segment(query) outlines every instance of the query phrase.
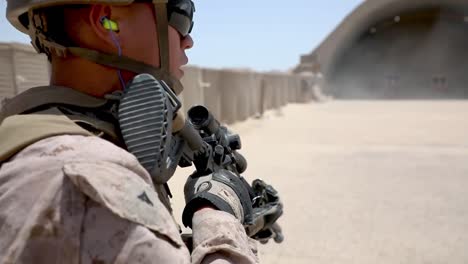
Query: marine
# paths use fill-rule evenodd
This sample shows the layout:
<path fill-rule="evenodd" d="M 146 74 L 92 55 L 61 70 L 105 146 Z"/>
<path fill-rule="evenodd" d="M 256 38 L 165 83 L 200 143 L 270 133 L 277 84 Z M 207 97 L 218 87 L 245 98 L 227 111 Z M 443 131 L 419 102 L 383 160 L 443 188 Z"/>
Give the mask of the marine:
<path fill-rule="evenodd" d="M 38 52 L 46 54 L 51 64 L 51 80 L 48 86 L 32 88 L 5 103 L 0 115 L 0 263 L 214 263 L 258 263 L 256 242 L 248 236 L 242 223 L 246 202 L 235 195 L 246 191 L 242 185 L 232 186 L 210 177 L 209 184 L 225 195 L 216 196 L 215 200 L 225 205 L 221 207 L 197 196 L 199 187 L 188 181 L 186 187 L 188 194 L 186 211 L 193 233 L 193 239 L 189 244 L 182 240 L 179 227 L 172 215 L 168 178 L 150 172 L 127 147 L 128 142 L 123 138 L 116 103 L 129 84 L 143 74 L 149 75 L 175 95 L 179 95 L 183 88 L 179 80 L 183 75 L 182 66 L 189 61 L 184 51 L 193 47 L 192 37 L 194 3 L 190 0 L 162 0 L 144 1 L 122 0 L 9 0 L 7 4 L 7 18 L 14 27 L 31 37 L 31 42 Z"/>

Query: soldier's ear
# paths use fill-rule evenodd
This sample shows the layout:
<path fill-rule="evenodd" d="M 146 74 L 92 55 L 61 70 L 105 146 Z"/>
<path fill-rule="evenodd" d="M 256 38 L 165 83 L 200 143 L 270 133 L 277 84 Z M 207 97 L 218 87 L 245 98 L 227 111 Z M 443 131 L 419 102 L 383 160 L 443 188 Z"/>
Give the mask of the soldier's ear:
<path fill-rule="evenodd" d="M 119 27 L 117 22 L 110 19 L 105 16 L 104 16 L 100 18 L 100 21 L 103 27 L 107 30 L 111 32 L 119 32 Z"/>
<path fill-rule="evenodd" d="M 90 9 L 88 21 L 95 34 L 98 39 L 107 45 L 111 45 L 113 47 L 115 44 L 113 38 L 110 33 L 114 34 L 118 33 L 108 29 L 108 27 L 115 28 L 115 24 L 111 23 L 116 21 L 112 21 L 112 7 L 108 5 L 92 5 Z"/>

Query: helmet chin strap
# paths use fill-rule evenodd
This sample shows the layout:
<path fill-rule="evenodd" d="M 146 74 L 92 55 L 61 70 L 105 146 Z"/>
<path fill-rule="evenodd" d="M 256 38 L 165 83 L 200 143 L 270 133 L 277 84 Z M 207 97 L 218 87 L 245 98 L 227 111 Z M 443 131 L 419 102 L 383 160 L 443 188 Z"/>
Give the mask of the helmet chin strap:
<path fill-rule="evenodd" d="M 179 79 L 173 77 L 170 73 L 170 55 L 169 38 L 169 34 L 168 30 L 169 24 L 167 13 L 167 6 L 168 0 L 153 0 L 155 11 L 157 30 L 158 41 L 159 47 L 160 68 L 163 73 L 164 77 L 162 80 L 166 81 L 176 94 L 179 95 L 183 91 L 183 87 Z"/>
<path fill-rule="evenodd" d="M 109 54 L 89 49 L 78 47 L 63 47 L 65 52 L 84 59 L 103 65 L 110 67 L 128 71 L 138 74 L 147 73 L 155 77 L 156 79 L 165 81 L 169 87 L 173 90 L 175 94 L 179 95 L 183 90 L 183 86 L 179 79 L 172 76 L 169 71 L 164 70 L 164 68 L 157 68 L 145 63 L 123 56 L 119 56 L 115 54 Z"/>
<path fill-rule="evenodd" d="M 162 71 L 169 73 L 170 71 L 169 47 L 168 26 L 169 26 L 168 22 L 167 11 L 167 4 L 168 0 L 153 0 L 155 11 L 155 16 L 157 28 L 157 32 L 159 47 L 160 67 Z"/>

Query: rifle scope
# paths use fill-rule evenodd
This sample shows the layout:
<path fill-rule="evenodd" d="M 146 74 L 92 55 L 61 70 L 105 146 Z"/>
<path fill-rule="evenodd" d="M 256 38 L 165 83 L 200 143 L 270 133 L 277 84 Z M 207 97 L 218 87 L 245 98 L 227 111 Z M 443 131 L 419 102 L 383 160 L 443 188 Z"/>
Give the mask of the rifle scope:
<path fill-rule="evenodd" d="M 209 135 L 214 135 L 222 137 L 221 141 L 231 148 L 233 150 L 237 150 L 241 149 L 242 144 L 240 138 L 237 134 L 232 134 L 225 128 L 221 126 L 218 120 L 216 120 L 206 107 L 199 105 L 193 107 L 189 109 L 188 114 L 188 118 L 193 125 L 195 129 L 205 131 Z"/>
<path fill-rule="evenodd" d="M 220 126 L 219 122 L 216 120 L 206 107 L 199 105 L 193 107 L 189 109 L 188 113 L 188 117 L 189 119 L 197 130 L 204 130 L 209 134 L 216 134 Z"/>

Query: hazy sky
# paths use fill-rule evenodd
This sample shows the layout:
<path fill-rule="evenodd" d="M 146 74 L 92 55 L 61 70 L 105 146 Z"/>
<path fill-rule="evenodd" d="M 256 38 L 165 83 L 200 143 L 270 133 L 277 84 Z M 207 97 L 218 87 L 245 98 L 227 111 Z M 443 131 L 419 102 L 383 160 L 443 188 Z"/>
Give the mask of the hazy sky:
<path fill-rule="evenodd" d="M 197 11 L 195 15 L 195 26 L 192 36 L 195 41 L 195 47 L 188 52 L 190 64 L 216 68 L 225 67 L 233 67 L 250 68 L 261 71 L 268 70 L 286 70 L 298 64 L 300 55 L 308 53 L 314 49 L 338 24 L 349 13 L 363 1 L 361 0 L 291 0 L 287 1 L 273 0 L 195 0 Z M 0 41 L 29 43 L 29 37 L 13 29 L 5 18 L 6 0 L 0 0 Z"/>

